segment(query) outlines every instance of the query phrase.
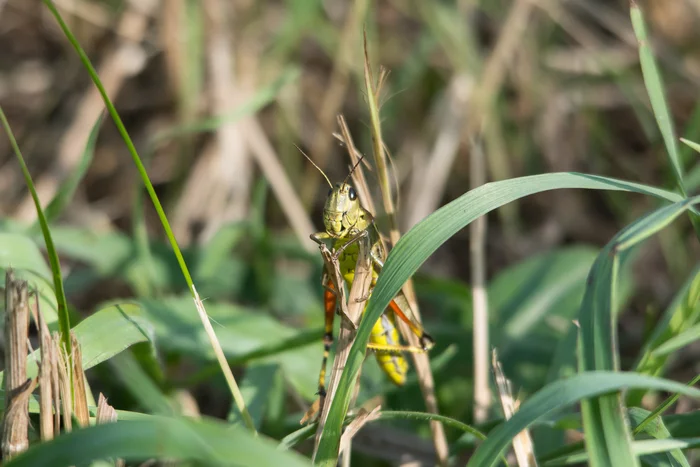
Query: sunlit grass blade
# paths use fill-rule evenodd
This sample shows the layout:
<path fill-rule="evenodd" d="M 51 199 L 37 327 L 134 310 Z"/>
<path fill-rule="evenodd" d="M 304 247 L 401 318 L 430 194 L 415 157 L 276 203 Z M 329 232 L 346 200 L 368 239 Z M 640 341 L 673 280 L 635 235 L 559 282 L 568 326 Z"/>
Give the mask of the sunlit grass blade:
<path fill-rule="evenodd" d="M 563 408 L 585 399 L 630 388 L 646 388 L 676 392 L 695 398 L 700 398 L 700 390 L 673 381 L 626 372 L 604 372 L 582 372 L 570 378 L 554 382 L 544 387 L 524 402 L 512 418 L 497 427 L 489 433 L 485 442 L 476 449 L 467 466 L 481 467 L 492 466 L 496 464 L 500 455 L 508 446 L 512 438 L 518 433 L 533 423 Z"/>
<path fill-rule="evenodd" d="M 59 436 L 51 441 L 39 444 L 3 465 L 7 467 L 24 467 L 43 465 L 55 467 L 65 467 L 73 465 L 88 465 L 91 461 L 108 458 L 120 458 L 130 461 L 144 461 L 155 458 L 160 460 L 173 459 L 193 461 L 198 464 L 214 466 L 251 465 L 309 466 L 310 462 L 297 453 L 275 449 L 277 444 L 261 436 L 255 436 L 246 430 L 209 419 L 195 421 L 182 418 L 151 416 L 134 420 L 93 426 Z"/>
<path fill-rule="evenodd" d="M 50 264 L 58 309 L 57 311 L 62 343 L 66 352 L 71 353 L 70 336 L 70 320 L 58 255 L 53 242 L 46 218 L 44 214 L 29 171 L 4 112 L 0 106 L 0 119 L 22 170 L 26 183 L 35 205 Z"/>
<path fill-rule="evenodd" d="M 98 75 L 91 62 L 75 37 L 70 30 L 51 0 L 43 0 L 64 34 L 75 50 L 103 99 L 105 105 L 126 145 L 144 185 L 149 195 L 175 255 L 191 294 L 203 325 L 235 402 L 249 430 L 255 431 L 254 423 L 247 410 L 240 391 L 211 325 L 201 302 L 182 254 L 161 204 L 144 166 L 128 133 L 117 111 L 106 92 Z"/>
<path fill-rule="evenodd" d="M 340 383 L 338 392 L 330 408 L 327 424 L 322 434 L 316 459 L 322 465 L 334 465 L 337 456 L 342 424 L 349 405 L 351 392 L 362 363 L 371 328 L 404 284 L 430 255 L 448 239 L 475 219 L 505 204 L 528 195 L 550 190 L 569 188 L 627 191 L 650 195 L 665 200 L 675 202 L 684 199 L 677 194 L 649 186 L 596 176 L 576 173 L 554 173 L 519 178 L 490 183 L 477 188 L 463 195 L 435 212 L 419 223 L 403 236 L 391 252 L 379 277 L 357 333 L 357 338 L 352 348 Z"/>

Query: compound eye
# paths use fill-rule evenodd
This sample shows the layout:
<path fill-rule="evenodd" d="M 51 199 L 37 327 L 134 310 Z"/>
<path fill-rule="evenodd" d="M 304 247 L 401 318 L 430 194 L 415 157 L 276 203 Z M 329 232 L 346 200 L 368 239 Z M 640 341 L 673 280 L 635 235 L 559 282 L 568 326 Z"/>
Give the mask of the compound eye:
<path fill-rule="evenodd" d="M 355 200 L 357 199 L 357 194 L 352 186 L 351 188 L 350 186 L 348 193 L 350 200 L 354 201 Z"/>
<path fill-rule="evenodd" d="M 333 192 L 333 188 L 329 188 L 328 195 L 326 196 L 330 197 Z"/>

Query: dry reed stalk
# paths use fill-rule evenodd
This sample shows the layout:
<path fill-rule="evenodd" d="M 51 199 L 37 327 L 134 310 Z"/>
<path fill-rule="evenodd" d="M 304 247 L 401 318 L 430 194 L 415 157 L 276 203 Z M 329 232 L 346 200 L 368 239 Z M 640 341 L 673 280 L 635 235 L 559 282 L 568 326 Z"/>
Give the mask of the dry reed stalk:
<path fill-rule="evenodd" d="M 384 69 L 380 72 L 378 80 L 375 84 L 370 64 L 365 35 L 364 60 L 364 69 L 365 85 L 370 114 L 374 159 L 381 191 L 384 210 L 389 220 L 390 236 L 390 244 L 393 248 L 399 240 L 400 236 L 389 180 L 388 169 L 386 163 L 386 148 L 383 141 L 379 113 L 379 98 L 382 87 L 388 75 Z M 428 412 L 439 414 L 435 393 L 435 385 L 427 353 L 411 353 L 418 378 L 419 385 Z M 431 420 L 430 425 L 434 444 L 439 464 L 446 465 L 449 451 L 443 425 L 439 421 Z M 420 322 L 420 316 L 411 279 L 403 285 L 402 290 L 412 310 L 414 319 Z M 404 339 L 411 346 L 420 347 L 419 338 L 409 328 L 407 324 L 399 320 L 398 326 Z"/>
<path fill-rule="evenodd" d="M 63 422 L 63 427 L 65 432 L 72 432 L 72 399 L 70 376 L 69 367 L 70 369 L 69 357 L 61 343 L 58 332 L 54 332 L 52 336 L 53 343 L 56 354 L 56 365 L 58 377 L 58 382 L 61 405 L 61 411 Z"/>
<path fill-rule="evenodd" d="M 100 392 L 98 399 L 97 409 L 96 414 L 96 424 L 114 423 L 118 420 L 118 416 L 116 411 L 113 407 L 108 404 L 105 396 Z M 121 459 L 117 459 L 115 462 L 115 467 L 125 467 L 125 462 Z"/>
<path fill-rule="evenodd" d="M 470 263 L 472 286 L 473 322 L 474 382 L 474 420 L 479 423 L 483 422 L 488 418 L 489 408 L 491 404 L 491 396 L 489 384 L 489 369 L 488 365 L 489 335 L 488 302 L 486 287 L 486 248 L 487 216 L 481 216 L 470 224 Z M 470 184 L 472 189 L 484 184 L 486 180 L 486 169 L 485 158 L 481 146 L 472 140 L 470 155 Z"/>
<path fill-rule="evenodd" d="M 368 243 L 361 238 L 358 242 L 359 251 L 355 271 L 355 277 L 350 290 L 349 297 L 345 299 L 343 275 L 341 274 L 337 256 L 329 250 L 325 244 L 318 245 L 328 273 L 337 293 L 336 306 L 340 306 L 341 324 L 337 342 L 337 348 L 325 399 L 320 402 L 320 416 L 315 440 L 314 455 L 315 459 L 321 434 L 325 426 L 328 414 L 328 410 L 337 390 L 343 370 L 346 365 L 349 354 L 355 339 L 357 326 L 370 289 L 372 275 L 371 274 Z"/>
<path fill-rule="evenodd" d="M 5 385 L 5 415 L 3 423 L 2 444 L 2 455 L 4 462 L 28 449 L 28 428 L 29 424 L 28 399 L 35 384 L 32 380 L 27 378 L 26 363 L 28 351 L 29 315 L 28 294 L 28 286 L 26 281 L 16 279 L 12 270 L 8 269 L 6 273 L 5 302 Z"/>
<path fill-rule="evenodd" d="M 519 401 L 514 399 L 512 395 L 512 389 L 510 381 L 506 378 L 498 359 L 495 348 L 492 353 L 492 366 L 505 419 L 507 420 L 511 418 L 519 408 Z M 534 445 L 530 435 L 529 430 L 525 429 L 515 436 L 512 443 L 519 467 L 536 467 L 537 463 L 534 452 Z"/>
<path fill-rule="evenodd" d="M 73 384 L 74 395 L 73 404 L 73 409 L 76 419 L 81 426 L 89 426 L 89 414 L 87 398 L 87 388 L 85 380 L 85 376 L 82 365 L 82 352 L 80 346 L 74 333 L 71 331 L 71 346 Z"/>
<path fill-rule="evenodd" d="M 40 435 L 42 441 L 47 441 L 53 439 L 59 428 L 54 423 L 54 411 L 58 414 L 58 403 L 57 405 L 58 394 L 54 393 L 53 380 L 54 368 L 56 364 L 53 342 L 50 332 L 44 320 L 39 307 L 38 294 L 35 301 L 35 310 L 34 318 L 39 334 L 41 360 L 39 368 L 39 393 L 40 415 Z"/>

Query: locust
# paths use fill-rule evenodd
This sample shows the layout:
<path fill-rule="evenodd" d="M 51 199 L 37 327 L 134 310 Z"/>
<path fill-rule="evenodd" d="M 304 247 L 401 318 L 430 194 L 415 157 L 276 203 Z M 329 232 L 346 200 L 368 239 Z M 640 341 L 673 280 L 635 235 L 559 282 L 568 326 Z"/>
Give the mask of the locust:
<path fill-rule="evenodd" d="M 314 242 L 331 246 L 331 250 L 337 254 L 341 274 L 349 289 L 352 285 L 355 275 L 355 269 L 359 251 L 358 241 L 368 241 L 372 277 L 368 299 L 384 264 L 386 255 L 377 226 L 371 213 L 361 205 L 355 188 L 347 182 L 360 161 L 355 164 L 343 182 L 333 185 L 323 171 L 305 154 L 311 163 L 318 168 L 330 186 L 323 210 L 324 231 L 311 234 L 310 237 Z M 393 383 L 399 386 L 405 384 L 408 365 L 404 353 L 425 353 L 433 347 L 434 340 L 415 319 L 406 297 L 400 292 L 390 303 L 386 310 L 373 326 L 367 348 L 375 354 L 379 366 Z M 318 382 L 318 394 L 320 398 L 321 408 L 326 395 L 325 377 L 329 354 L 333 341 L 333 326 L 336 307 L 337 294 L 327 272 L 323 273 L 325 326 L 323 342 L 324 346 L 322 364 Z M 420 346 L 403 345 L 396 324 L 396 319 L 403 321 L 418 338 Z"/>

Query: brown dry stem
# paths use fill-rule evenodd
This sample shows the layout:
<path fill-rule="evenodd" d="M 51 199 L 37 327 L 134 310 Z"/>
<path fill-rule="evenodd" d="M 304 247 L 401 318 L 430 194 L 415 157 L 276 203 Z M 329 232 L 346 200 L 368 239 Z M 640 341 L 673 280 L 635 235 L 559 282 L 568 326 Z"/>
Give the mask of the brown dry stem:
<path fill-rule="evenodd" d="M 6 272 L 5 302 L 6 306 L 5 323 L 5 410 L 2 439 L 2 452 L 3 460 L 8 460 L 28 449 L 28 429 L 29 423 L 28 398 L 36 383 L 27 378 L 26 363 L 28 351 L 29 314 L 28 297 L 28 286 L 26 281 L 15 279 L 14 273 L 11 269 Z"/>
<path fill-rule="evenodd" d="M 329 250 L 325 243 L 319 246 L 326 268 L 338 294 L 336 302 L 340 308 L 341 322 L 340 330 L 337 341 L 337 348 L 326 396 L 324 401 L 320 402 L 320 417 L 315 439 L 314 458 L 318 447 L 318 443 L 327 419 L 329 407 L 337 391 L 341 376 L 347 362 L 350 350 L 355 340 L 357 325 L 365 304 L 365 300 L 369 293 L 372 275 L 369 254 L 369 247 L 365 237 L 358 240 L 359 252 L 355 272 L 355 276 L 347 301 L 345 297 L 343 277 L 341 273 L 337 255 Z M 354 380 L 351 384 L 355 384 Z"/>

